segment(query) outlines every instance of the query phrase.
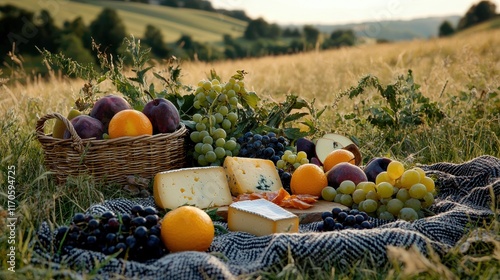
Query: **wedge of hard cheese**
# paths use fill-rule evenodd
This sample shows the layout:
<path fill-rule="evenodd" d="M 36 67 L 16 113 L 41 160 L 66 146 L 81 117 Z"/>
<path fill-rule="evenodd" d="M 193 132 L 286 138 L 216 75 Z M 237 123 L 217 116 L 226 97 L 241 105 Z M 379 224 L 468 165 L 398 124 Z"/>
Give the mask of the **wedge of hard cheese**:
<path fill-rule="evenodd" d="M 186 168 L 162 172 L 155 175 L 154 180 L 153 194 L 156 205 L 164 209 L 173 209 L 183 205 L 192 205 L 200 208 L 204 208 L 222 206 L 228 206 L 232 201 L 232 199 L 224 169 L 221 167 L 204 167 Z"/>
<path fill-rule="evenodd" d="M 255 158 L 235 157 L 227 156 L 224 161 L 223 166 L 226 171 L 228 183 L 233 196 L 237 196 L 241 194 L 248 193 L 271 191 L 276 191 L 282 188 L 282 184 L 279 175 L 275 166 L 271 160 L 259 159 Z"/>
<path fill-rule="evenodd" d="M 298 216 L 267 200 L 263 199 L 258 199 L 256 200 L 250 200 L 235 202 L 229 205 L 228 210 L 228 217 L 227 221 L 229 230 L 234 231 L 241 231 L 260 236 L 276 233 L 294 233 L 298 232 L 299 224 L 299 220 Z"/>

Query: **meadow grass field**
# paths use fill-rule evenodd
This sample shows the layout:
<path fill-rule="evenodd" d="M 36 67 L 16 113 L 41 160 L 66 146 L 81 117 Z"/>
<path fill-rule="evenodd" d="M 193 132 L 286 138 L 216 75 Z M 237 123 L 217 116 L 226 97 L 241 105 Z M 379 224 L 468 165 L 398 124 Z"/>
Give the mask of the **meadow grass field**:
<path fill-rule="evenodd" d="M 356 138 L 365 162 L 373 156 L 387 156 L 401 161 L 408 166 L 446 161 L 460 163 L 485 154 L 500 157 L 500 47 L 500 29 L 455 37 L 363 46 L 286 56 L 207 63 L 183 61 L 181 82 L 186 85 L 194 85 L 209 75 L 210 69 L 215 69 L 220 76 L 227 80 L 238 69 L 248 72 L 245 79 L 248 88 L 255 90 L 260 97 L 283 101 L 287 94 L 294 94 L 308 100 L 315 100 L 315 106 L 328 108 L 318 121 L 322 132 L 335 132 Z M 70 79 L 59 73 L 55 73 L 48 79 L 33 77 L 23 84 L 12 81 L 4 81 L 0 88 L 0 147 L 1 154 L 0 177 L 4 187 L 10 165 L 16 168 L 16 194 L 17 236 L 16 273 L 7 272 L 7 264 L 2 261 L 0 279 L 51 279 L 58 273 L 31 263 L 33 251 L 29 244 L 34 238 L 34 233 L 43 221 L 49 222 L 54 228 L 67 222 L 74 212 L 84 212 L 90 205 L 107 199 L 128 196 L 125 192 L 109 186 L 95 184 L 87 178 L 78 178 L 59 187 L 43 165 L 43 153 L 35 135 L 35 122 L 45 114 L 55 112 L 67 114 L 83 85 L 83 80 Z M 265 279 L 488 279 L 500 273 L 500 242 L 494 248 L 483 255 L 465 255 L 459 252 L 459 244 L 441 259 L 426 259 L 416 252 L 402 250 L 393 252 L 391 259 L 384 267 L 372 268 L 368 262 L 360 262 L 345 270 L 333 267 L 305 268 L 315 264 L 295 264 L 293 269 L 285 270 L 280 267 L 260 275 Z M 411 68 L 415 82 L 419 84 L 421 93 L 437 104 L 444 116 L 440 121 L 411 125 L 407 129 L 379 128 L 367 122 L 367 109 L 373 105 L 384 105 L 384 101 L 375 90 L 368 90 L 363 95 L 350 99 L 342 92 L 356 85 L 363 76 L 369 74 L 377 77 L 382 85 L 393 83 L 400 75 L 405 75 Z M 0 255 L 5 256 L 9 249 L 6 240 L 6 227 L 0 223 Z M 498 219 L 482 227 L 499 235 L 500 231 Z M 6 190 L 2 186 L 0 206 L 7 207 Z M 103 84 L 101 90 L 108 92 L 115 90 L 108 84 Z M 355 114 L 355 119 L 345 118 L 345 114 Z M 156 67 L 161 69 L 164 65 L 158 61 Z M 94 275 L 89 273 L 84 279 L 91 279 Z M 0 216 L 5 217 L 6 211 L 1 211 Z"/>
<path fill-rule="evenodd" d="M 48 10 L 55 22 L 57 26 L 62 27 L 65 21 L 72 21 L 78 17 L 81 16 L 86 26 L 90 24 L 104 8 L 110 8 L 115 9 L 125 25 L 128 34 L 133 34 L 137 37 L 141 37 L 145 32 L 147 24 L 151 24 L 161 30 L 166 42 L 172 42 L 177 40 L 183 35 L 190 35 L 199 42 L 208 42 L 213 43 L 220 42 L 224 33 L 234 37 L 238 37 L 242 35 L 246 26 L 245 22 L 213 12 L 209 12 L 201 10 L 174 8 L 165 6 L 149 5 L 138 3 L 119 1 L 104 1 L 88 0 L 76 1 L 58 0 L 48 1 L 26 0 L 21 1 L 13 0 L 4 0 L 1 5 L 10 4 L 34 12 L 44 9 Z"/>

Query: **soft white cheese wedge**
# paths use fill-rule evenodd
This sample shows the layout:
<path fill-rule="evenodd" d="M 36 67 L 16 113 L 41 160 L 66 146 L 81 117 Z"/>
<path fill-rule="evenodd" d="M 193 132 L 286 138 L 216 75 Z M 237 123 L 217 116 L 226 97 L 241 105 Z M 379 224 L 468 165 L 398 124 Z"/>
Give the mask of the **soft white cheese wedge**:
<path fill-rule="evenodd" d="M 299 226 L 299 220 L 298 216 L 267 200 L 263 199 L 258 199 L 256 200 L 250 200 L 235 202 L 229 205 L 228 210 L 228 228 L 232 231 L 241 231 L 260 236 L 276 233 L 294 233 L 298 232 Z"/>
<path fill-rule="evenodd" d="M 224 161 L 223 166 L 225 168 L 230 189 L 233 196 L 237 196 L 241 194 L 248 193 L 271 191 L 276 191 L 282 188 L 282 184 L 277 170 L 274 164 L 271 160 L 259 159 L 255 158 L 235 157 L 227 156 Z"/>
<path fill-rule="evenodd" d="M 154 180 L 153 194 L 156 205 L 164 209 L 173 209 L 183 205 L 192 205 L 203 209 L 209 207 L 228 206 L 232 201 L 232 199 L 225 172 L 223 167 L 213 166 L 215 167 L 204 167 L 186 168 L 162 172 L 155 175 Z"/>

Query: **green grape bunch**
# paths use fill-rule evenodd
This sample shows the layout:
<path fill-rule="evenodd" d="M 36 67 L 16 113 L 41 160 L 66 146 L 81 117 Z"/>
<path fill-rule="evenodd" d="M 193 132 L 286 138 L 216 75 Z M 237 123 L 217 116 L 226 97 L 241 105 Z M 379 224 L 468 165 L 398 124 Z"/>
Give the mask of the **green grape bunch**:
<path fill-rule="evenodd" d="M 195 97 L 193 102 L 193 106 L 198 112 L 192 115 L 192 120 L 195 124 L 195 130 L 190 133 L 190 139 L 195 143 L 193 157 L 199 166 L 221 166 L 226 156 L 237 156 L 239 149 L 239 145 L 233 135 L 236 129 L 238 122 L 238 108 L 240 104 L 238 96 L 248 93 L 246 92 L 244 80 L 232 77 L 227 83 L 223 83 L 217 78 L 210 80 L 203 80 L 199 82 L 195 91 Z"/>

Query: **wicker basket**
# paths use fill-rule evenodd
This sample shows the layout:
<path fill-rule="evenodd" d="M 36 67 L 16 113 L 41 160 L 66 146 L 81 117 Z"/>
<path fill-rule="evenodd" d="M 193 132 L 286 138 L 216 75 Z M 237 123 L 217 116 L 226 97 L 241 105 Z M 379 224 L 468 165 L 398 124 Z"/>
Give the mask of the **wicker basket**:
<path fill-rule="evenodd" d="M 132 175 L 143 178 L 152 179 L 156 173 L 179 168 L 186 167 L 186 138 L 188 131 L 182 123 L 179 129 L 172 133 L 166 133 L 149 136 L 123 137 L 112 139 L 97 140 L 93 138 L 89 139 L 81 139 L 68 119 L 57 113 L 45 115 L 37 121 L 36 129 L 37 137 L 43 148 L 45 159 L 45 166 L 54 173 L 59 183 L 64 183 L 68 176 L 76 176 L 86 174 L 92 175 L 98 181 L 110 184 L 125 184 L 128 176 Z M 44 133 L 44 125 L 46 121 L 55 118 L 64 122 L 72 137 L 68 139 L 58 139 Z"/>

